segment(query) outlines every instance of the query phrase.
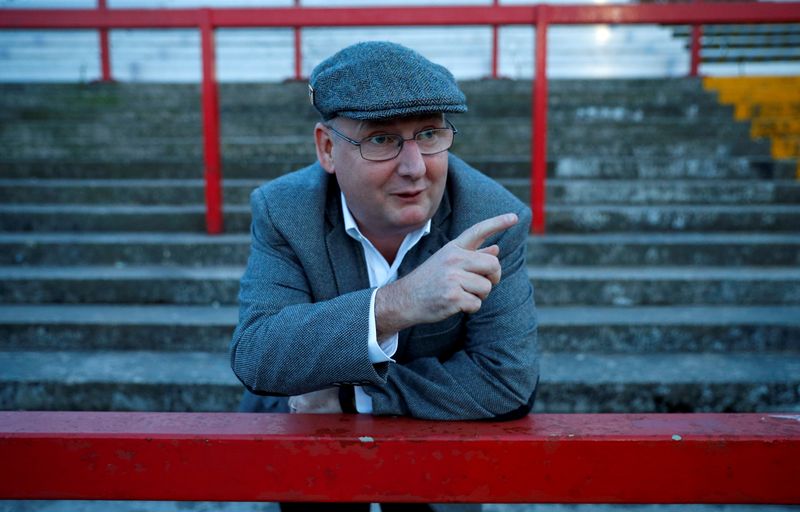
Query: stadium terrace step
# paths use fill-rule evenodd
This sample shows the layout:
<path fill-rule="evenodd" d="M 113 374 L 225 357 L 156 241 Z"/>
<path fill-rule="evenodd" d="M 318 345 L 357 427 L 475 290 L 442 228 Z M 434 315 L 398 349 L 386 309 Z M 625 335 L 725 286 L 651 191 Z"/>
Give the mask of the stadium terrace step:
<path fill-rule="evenodd" d="M 795 232 L 800 224 L 800 205 L 793 204 L 785 205 L 669 205 L 652 206 L 604 205 L 551 205 L 547 207 L 547 229 L 553 233 L 588 233 L 629 231 L 660 232 L 672 230 L 691 232 L 706 231 L 744 231 Z M 142 206 L 136 205 L 47 205 L 13 204 L 0 206 L 0 231 L 76 231 L 81 232 L 102 231 L 139 232 L 148 231 L 201 232 L 205 231 L 205 205 Z M 239 233 L 248 231 L 250 226 L 249 205 L 229 205 L 224 207 L 226 232 Z"/>
<path fill-rule="evenodd" d="M 641 412 L 759 411 L 786 410 L 798 404 L 800 384 L 800 356 L 781 354 L 677 354 L 646 355 L 616 354 L 544 354 L 542 358 L 542 379 L 535 410 L 553 412 Z M 0 366 L 8 370 L 0 376 L 0 409 L 66 410 L 235 411 L 243 388 L 230 370 L 228 357 L 225 353 L 191 352 L 172 353 L 140 351 L 108 352 L 0 352 Z"/>
<path fill-rule="evenodd" d="M 724 157 L 646 158 L 585 156 L 556 156 L 550 153 L 548 164 L 548 176 L 554 178 L 614 179 L 766 179 L 795 180 L 796 167 L 794 162 L 774 160 L 766 154 L 758 156 Z M 155 160 L 142 155 L 133 160 L 115 161 L 103 155 L 95 155 L 91 159 L 83 155 L 79 158 L 62 161 L 43 158 L 9 159 L 0 157 L 0 173 L 6 179 L 202 179 L 203 162 L 199 159 L 172 159 Z M 223 156 L 223 174 L 226 179 L 240 179 L 263 180 L 271 179 L 313 163 L 311 158 L 290 159 L 266 156 L 237 161 Z M 509 178 L 524 179 L 531 174 L 530 156 L 496 155 L 481 155 L 470 158 L 470 163 L 486 174 L 495 178 Z"/>
<path fill-rule="evenodd" d="M 38 152 L 52 151 L 54 147 L 65 149 L 79 148 L 92 153 L 111 155 L 121 154 L 128 146 L 144 151 L 176 151 L 183 146 L 202 145 L 202 133 L 197 129 L 201 121 L 193 119 L 181 125 L 145 122 L 126 122 L 125 127 L 111 131 L 103 124 L 93 120 L 80 123 L 64 119 L 56 121 L 14 121 L 14 129 L 0 134 L 0 146 L 11 156 L 23 157 Z M 588 111 L 567 116 L 558 111 L 554 112 L 548 128 L 550 143 L 557 147 L 580 143 L 603 144 L 609 140 L 609 132 L 613 132 L 616 139 L 646 146 L 670 141 L 670 145 L 677 145 L 698 140 L 716 144 L 733 141 L 750 141 L 750 126 L 746 123 L 732 123 L 728 112 L 711 119 L 707 116 L 684 119 L 671 117 L 649 118 L 633 115 L 615 117 L 612 111 L 605 113 Z M 294 146 L 312 143 L 314 120 L 280 119 L 272 118 L 268 124 L 262 116 L 254 119 L 234 119 L 222 125 L 222 145 L 236 154 L 237 146 L 257 145 Z M 516 118 L 451 117 L 452 121 L 459 131 L 454 148 L 478 146 L 483 148 L 489 140 L 497 150 L 515 151 L 519 141 L 529 141 L 531 136 L 531 119 L 530 115 Z M 760 134 L 776 128 L 775 123 L 763 124 L 759 126 Z M 713 131 L 707 130 L 709 122 L 716 122 L 721 125 Z M 22 145 L 26 152 L 20 152 Z"/>
<path fill-rule="evenodd" d="M 43 233 L 39 232 L 17 233 L 0 233 L 0 265 L 32 265 L 55 266 L 86 265 L 152 265 L 200 267 L 226 264 L 245 265 L 249 253 L 250 237 L 248 233 L 215 235 L 211 236 L 201 233 L 170 233 L 156 232 L 146 233 L 94 232 L 74 233 L 66 232 Z"/>
<path fill-rule="evenodd" d="M 631 206 L 605 205 L 561 206 L 555 205 L 547 207 L 547 229 L 554 233 L 649 231 L 662 232 L 671 230 L 693 232 L 716 231 L 743 231 L 796 232 L 800 222 L 800 205 L 687 205 Z"/>
<path fill-rule="evenodd" d="M 529 237 L 528 260 L 532 266 L 598 265 L 605 266 L 693 265 L 704 266 L 787 266 L 800 265 L 800 233 L 603 233 L 599 234 L 553 234 Z M 0 265 L 27 265 L 60 266 L 83 265 L 127 266 L 156 265 L 197 267 L 229 264 L 245 265 L 249 251 L 249 235 L 244 233 L 209 236 L 201 233 L 51 233 L 27 232 L 23 233 L 0 233 Z"/>
<path fill-rule="evenodd" d="M 235 410 L 242 388 L 230 370 L 226 349 L 237 320 L 236 295 L 249 249 L 249 191 L 259 184 L 314 161 L 309 135 L 317 118 L 308 103 L 305 83 L 269 84 L 221 84 L 225 235 L 206 236 L 199 86 L 166 84 L 0 85 L 0 409 Z M 773 160 L 767 140 L 751 141 L 748 124 L 733 121 L 734 108 L 717 104 L 717 95 L 703 91 L 700 79 L 558 80 L 549 83 L 548 235 L 529 237 L 529 271 L 538 303 L 543 379 L 536 410 L 551 412 L 754 411 L 800 411 L 800 193 L 795 160 Z M 528 201 L 531 81 L 465 81 L 471 112 L 452 118 L 461 131 L 454 152 Z M 756 128 L 770 134 L 779 123 L 767 118 Z M 775 115 L 793 114 L 793 103 L 773 108 Z M 774 107 L 766 101 L 756 107 L 765 113 Z"/>
<path fill-rule="evenodd" d="M 800 370 L 800 358 L 784 354 L 674 354 L 643 355 L 545 354 L 542 359 L 542 384 L 534 411 L 573 413 L 578 412 L 655 411 L 659 412 L 744 411 L 779 411 L 796 410 L 800 397 L 798 377 Z"/>
<path fill-rule="evenodd" d="M 746 305 L 771 304 L 800 304 L 800 269 L 775 267 L 593 267 L 549 267 L 545 268 L 529 267 L 529 276 L 535 287 L 536 303 L 542 305 L 613 305 L 620 306 L 690 304 L 713 305 L 733 304 Z"/>
<path fill-rule="evenodd" d="M 530 267 L 528 274 L 535 286 L 537 305 L 614 305 L 619 306 L 689 304 L 717 305 L 800 304 L 800 269 L 793 267 L 626 267 L 556 267 L 544 268 Z M 5 284 L 0 290 L 0 303 L 141 303 L 204 304 L 235 304 L 243 267 L 175 267 L 149 266 L 89 267 L 83 266 L 61 267 L 0 267 L 0 281 Z"/>
<path fill-rule="evenodd" d="M 204 204 L 186 205 L 76 205 L 0 205 L 0 231 L 102 231 L 139 232 L 146 231 L 205 232 L 205 208 Z M 233 205 L 224 208 L 226 229 L 230 232 L 244 232 L 249 229 L 250 215 L 249 207 Z"/>
<path fill-rule="evenodd" d="M 769 154 L 771 144 L 765 140 L 722 138 L 716 135 L 707 136 L 695 135 L 667 145 L 660 139 L 610 138 L 601 134 L 591 138 L 578 138 L 569 141 L 550 138 L 548 142 L 548 152 L 561 158 L 579 156 L 607 157 L 612 155 L 651 159 L 656 158 L 695 158 L 708 155 L 719 157 L 745 157 Z M 61 141 L 57 147 L 44 141 L 36 144 L 24 144 L 14 141 L 3 146 L 4 157 L 8 159 L 26 159 L 45 158 L 76 159 L 101 157 L 134 160 L 144 155 L 152 159 L 186 158 L 198 160 L 202 159 L 202 145 L 198 138 L 176 138 L 129 139 L 124 146 L 118 143 L 102 144 Z M 222 151 L 228 158 L 245 159 L 255 159 L 267 156 L 280 158 L 313 161 L 315 153 L 313 139 L 309 135 L 263 136 L 223 140 Z M 521 156 L 530 154 L 530 135 L 524 135 L 506 139 L 500 144 L 482 137 L 463 137 L 455 142 L 454 153 L 467 158 L 494 153 Z"/>
<path fill-rule="evenodd" d="M 82 179 L 14 180 L 0 179 L 0 204 L 20 203 L 75 204 L 110 203 L 134 205 L 165 205 L 196 204 L 204 202 L 205 181 L 201 179 L 168 179 L 146 180 L 134 179 L 128 180 L 116 179 Z M 223 180 L 223 204 L 249 204 L 249 193 L 265 181 L 258 180 L 233 180 Z"/>
<path fill-rule="evenodd" d="M 628 204 L 735 204 L 800 203 L 800 182 L 787 180 L 698 180 L 677 182 L 673 180 L 590 180 L 574 179 L 550 179 L 547 183 L 547 202 L 554 205 L 607 203 Z M 188 203 L 200 203 L 204 201 L 205 182 L 201 179 L 189 180 L 162 179 L 158 180 L 30 180 L 16 180 L 0 179 L 0 203 L 9 204 L 78 204 L 109 203 L 133 205 L 178 205 Z M 223 205 L 248 205 L 251 191 L 266 181 L 223 179 Z M 497 180 L 526 203 L 530 196 L 530 181 L 526 179 L 502 178 Z"/>
<path fill-rule="evenodd" d="M 800 306 L 644 306 L 623 308 L 603 306 L 543 306 L 538 309 L 541 350 L 548 353 L 618 353 L 641 354 L 665 353 L 800 352 Z M 155 305 L 133 304 L 6 304 L 0 306 L 0 351 L 93 350 L 197 351 L 225 352 L 236 324 L 238 311 L 236 306 L 198 306 L 167 304 Z"/>
<path fill-rule="evenodd" d="M 681 233 L 677 232 L 649 233 L 626 232 L 622 233 L 576 234 L 548 234 L 542 237 L 536 236 L 531 238 L 528 247 L 528 262 L 533 266 L 654 266 L 663 265 L 696 266 L 800 266 L 800 233 L 773 234 L 761 233 Z"/>
<path fill-rule="evenodd" d="M 793 180 L 693 180 L 689 181 L 663 180 L 615 180 L 579 179 L 547 179 L 547 201 L 549 205 L 612 204 L 645 205 L 657 206 L 663 204 L 719 204 L 800 204 L 800 182 Z M 530 195 L 530 181 L 526 179 L 500 179 L 498 181 L 523 201 L 528 202 Z"/>

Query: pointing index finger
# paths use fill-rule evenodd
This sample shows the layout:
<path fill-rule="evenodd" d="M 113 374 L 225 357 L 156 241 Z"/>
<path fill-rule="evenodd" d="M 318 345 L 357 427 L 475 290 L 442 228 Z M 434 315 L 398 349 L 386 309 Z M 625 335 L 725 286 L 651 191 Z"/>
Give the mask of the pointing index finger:
<path fill-rule="evenodd" d="M 509 228 L 518 222 L 517 214 L 509 213 L 487 219 L 477 223 L 468 228 L 457 237 L 454 241 L 456 245 L 468 250 L 477 250 L 484 242 L 490 236 Z"/>

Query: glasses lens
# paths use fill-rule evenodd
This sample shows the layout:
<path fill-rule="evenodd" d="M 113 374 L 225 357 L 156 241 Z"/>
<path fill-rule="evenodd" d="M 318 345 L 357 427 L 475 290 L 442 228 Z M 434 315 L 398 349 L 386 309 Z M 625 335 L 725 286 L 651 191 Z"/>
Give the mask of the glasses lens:
<path fill-rule="evenodd" d="M 363 139 L 359 142 L 362 158 L 373 161 L 380 161 L 391 160 L 399 155 L 404 140 L 401 136 L 392 134 L 380 134 Z M 454 131 L 450 128 L 439 128 L 425 130 L 417 133 L 414 138 L 421 154 L 430 155 L 448 150 L 452 145 L 454 138 Z"/>
<path fill-rule="evenodd" d="M 433 129 L 425 130 L 416 134 L 415 138 L 416 142 L 419 147 L 422 154 L 435 154 L 446 150 L 450 148 L 452 144 L 454 136 L 453 131 L 448 128 L 441 128 L 439 129 Z"/>
<path fill-rule="evenodd" d="M 402 142 L 402 138 L 398 135 L 386 134 L 380 134 L 363 139 L 360 144 L 361 153 L 364 158 L 370 160 L 388 160 L 394 158 L 399 153 Z"/>

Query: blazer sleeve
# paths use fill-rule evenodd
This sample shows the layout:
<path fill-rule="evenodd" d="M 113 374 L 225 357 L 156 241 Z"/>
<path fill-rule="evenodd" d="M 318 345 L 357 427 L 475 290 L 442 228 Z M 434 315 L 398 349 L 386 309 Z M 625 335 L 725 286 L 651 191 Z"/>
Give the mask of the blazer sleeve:
<path fill-rule="evenodd" d="M 537 339 L 537 323 L 532 286 L 529 280 L 525 261 L 528 233 L 531 217 L 530 210 L 526 208 L 519 214 L 520 222 L 502 235 L 498 241 L 503 274 L 500 283 L 494 287 L 478 312 L 467 317 L 462 348 L 445 360 L 435 357 L 422 357 L 403 364 L 391 364 L 386 384 L 365 386 L 365 391 L 373 398 L 373 415 L 400 415 L 442 420 L 508 418 L 520 411 L 525 415 L 530 409 L 539 378 Z M 415 343 L 413 336 L 406 342 Z"/>
<path fill-rule="evenodd" d="M 367 288 L 323 301 L 314 301 L 307 275 L 293 249 L 271 220 L 264 192 L 258 188 L 251 196 L 253 219 L 251 229 L 251 250 L 246 269 L 240 283 L 239 304 L 239 322 L 230 344 L 231 365 L 235 374 L 248 390 L 259 395 L 295 395 L 343 384 L 384 384 L 389 363 L 372 364 L 368 357 L 367 343 L 369 306 L 372 290 Z"/>

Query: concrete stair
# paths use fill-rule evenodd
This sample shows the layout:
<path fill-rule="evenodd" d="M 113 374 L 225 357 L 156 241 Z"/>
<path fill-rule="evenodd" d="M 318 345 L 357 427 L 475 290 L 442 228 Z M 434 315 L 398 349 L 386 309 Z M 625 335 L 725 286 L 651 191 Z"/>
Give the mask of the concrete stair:
<path fill-rule="evenodd" d="M 234 409 L 242 388 L 228 367 L 227 344 L 235 324 L 237 284 L 248 254 L 249 190 L 313 159 L 309 138 L 315 119 L 305 98 L 305 84 L 226 84 L 221 87 L 226 235 L 205 236 L 198 86 L 190 85 L 2 85 L 0 92 L 0 409 L 43 409 L 221 411 Z M 547 236 L 529 238 L 529 271 L 539 308 L 543 379 L 537 410 L 550 412 L 727 411 L 800 411 L 800 191 L 793 162 L 771 159 L 769 143 L 750 140 L 747 124 L 733 121 L 731 108 L 718 105 L 697 80 L 552 81 L 550 88 Z M 524 200 L 529 197 L 530 81 L 465 82 L 472 111 L 453 120 L 461 131 L 455 150 Z"/>

